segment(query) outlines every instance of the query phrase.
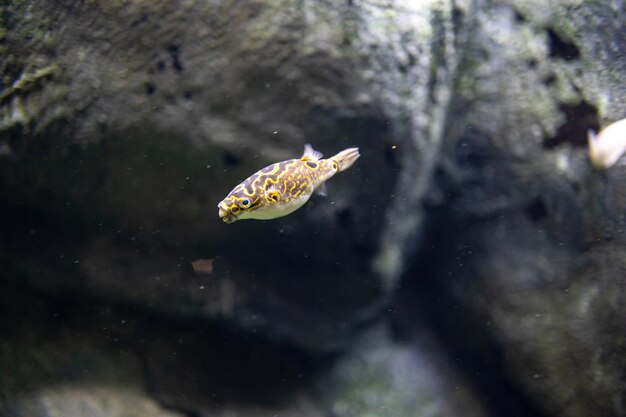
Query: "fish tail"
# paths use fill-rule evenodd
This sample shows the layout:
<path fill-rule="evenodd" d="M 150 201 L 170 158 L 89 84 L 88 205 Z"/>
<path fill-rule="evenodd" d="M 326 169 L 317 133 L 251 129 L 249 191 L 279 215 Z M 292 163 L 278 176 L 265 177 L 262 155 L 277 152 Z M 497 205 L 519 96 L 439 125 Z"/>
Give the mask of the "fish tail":
<path fill-rule="evenodd" d="M 360 156 L 359 149 L 355 147 L 356 148 L 349 148 L 342 151 L 330 158 L 332 160 L 336 161 L 338 165 L 338 172 L 344 171 L 350 167 Z"/>

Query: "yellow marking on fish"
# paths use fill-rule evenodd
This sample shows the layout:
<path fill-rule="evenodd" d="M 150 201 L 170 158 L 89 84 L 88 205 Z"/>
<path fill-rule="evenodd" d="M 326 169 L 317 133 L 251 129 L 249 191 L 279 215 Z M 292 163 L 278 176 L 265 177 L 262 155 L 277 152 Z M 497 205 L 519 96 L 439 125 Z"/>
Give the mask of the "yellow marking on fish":
<path fill-rule="evenodd" d="M 349 168 L 360 156 L 357 148 L 350 148 L 340 152 L 329 159 L 322 159 L 322 154 L 306 144 L 303 156 L 299 159 L 293 159 L 275 163 L 264 168 L 252 175 L 234 188 L 218 205 L 220 218 L 228 224 L 241 219 L 271 219 L 284 216 L 296 210 L 306 203 L 315 190 L 335 174 Z"/>

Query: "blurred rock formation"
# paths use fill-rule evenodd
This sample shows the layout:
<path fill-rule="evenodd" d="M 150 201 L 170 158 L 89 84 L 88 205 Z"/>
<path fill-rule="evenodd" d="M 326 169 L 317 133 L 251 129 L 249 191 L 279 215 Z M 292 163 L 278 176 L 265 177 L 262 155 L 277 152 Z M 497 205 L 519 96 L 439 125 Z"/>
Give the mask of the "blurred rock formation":
<path fill-rule="evenodd" d="M 31 1 L 0 3 L 0 259 L 4 268 L 0 280 L 0 411 L 13 416 L 83 415 L 228 416 L 405 416 L 462 415 L 559 416 L 626 416 L 624 226 L 626 170 L 617 166 L 605 172 L 594 171 L 586 158 L 586 134 L 626 115 L 626 11 L 622 1 L 459 0 L 235 1 Z M 217 202 L 239 181 L 271 162 L 299 156 L 306 142 L 328 155 L 358 145 L 363 156 L 352 169 L 330 180 L 328 198 L 314 197 L 304 208 L 283 219 L 222 224 L 217 215 Z M 211 258 L 211 274 L 194 274 L 191 261 Z"/>

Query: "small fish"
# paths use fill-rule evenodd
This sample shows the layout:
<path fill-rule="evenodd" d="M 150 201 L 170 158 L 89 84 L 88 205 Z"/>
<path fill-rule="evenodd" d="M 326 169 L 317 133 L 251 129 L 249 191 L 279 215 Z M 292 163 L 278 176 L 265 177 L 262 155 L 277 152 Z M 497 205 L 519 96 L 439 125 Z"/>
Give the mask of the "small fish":
<path fill-rule="evenodd" d="M 626 150 L 626 119 L 622 119 L 609 125 L 600 131 L 597 135 L 591 130 L 588 131 L 588 137 L 589 155 L 592 165 L 597 169 L 606 169 L 612 166 L 619 160 Z"/>
<path fill-rule="evenodd" d="M 303 156 L 299 159 L 291 159 L 270 165 L 257 172 L 238 185 L 218 204 L 219 210 L 219 217 L 228 224 L 241 219 L 272 219 L 288 215 L 304 205 L 315 191 L 319 194 L 326 195 L 324 182 L 337 173 L 348 169 L 360 156 L 358 148 L 345 149 L 329 159 L 322 159 L 322 154 L 306 143 Z"/>

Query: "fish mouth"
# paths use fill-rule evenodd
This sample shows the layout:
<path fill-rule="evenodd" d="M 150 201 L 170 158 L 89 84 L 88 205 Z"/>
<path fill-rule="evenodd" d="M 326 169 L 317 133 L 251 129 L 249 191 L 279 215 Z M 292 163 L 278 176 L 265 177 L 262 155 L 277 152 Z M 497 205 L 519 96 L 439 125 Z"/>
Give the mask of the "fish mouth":
<path fill-rule="evenodd" d="M 229 224 L 235 221 L 234 217 L 231 212 L 220 204 L 219 206 L 218 204 L 219 212 L 219 216 L 225 223 Z"/>

